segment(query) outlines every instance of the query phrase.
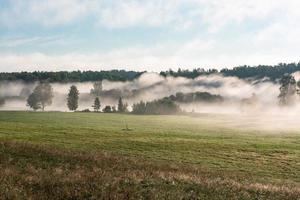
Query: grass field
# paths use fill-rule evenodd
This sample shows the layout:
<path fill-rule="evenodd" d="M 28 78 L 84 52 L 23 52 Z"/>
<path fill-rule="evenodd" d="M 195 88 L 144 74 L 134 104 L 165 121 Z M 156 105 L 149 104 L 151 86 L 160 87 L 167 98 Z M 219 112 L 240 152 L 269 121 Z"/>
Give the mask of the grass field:
<path fill-rule="evenodd" d="M 300 199 L 300 130 L 287 131 L 280 129 L 261 129 L 250 123 L 237 123 L 238 116 L 216 115 L 205 114 L 196 116 L 143 116 L 114 114 L 41 112 L 0 112 L 0 196 L 4 199 L 72 199 L 76 198 L 85 199 L 238 199 Z"/>

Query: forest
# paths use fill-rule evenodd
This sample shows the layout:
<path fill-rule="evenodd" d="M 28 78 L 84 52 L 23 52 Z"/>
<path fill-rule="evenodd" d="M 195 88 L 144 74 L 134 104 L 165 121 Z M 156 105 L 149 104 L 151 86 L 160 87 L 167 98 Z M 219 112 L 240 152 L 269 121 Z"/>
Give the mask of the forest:
<path fill-rule="evenodd" d="M 21 80 L 27 82 L 43 81 L 64 83 L 69 82 L 83 82 L 104 80 L 117 81 L 129 81 L 137 78 L 146 71 L 139 72 L 135 71 L 117 70 L 111 70 L 109 71 L 77 71 L 67 72 L 69 71 L 49 72 L 38 71 L 32 72 L 18 72 L 6 73 L 4 72 L 0 73 L 0 81 L 5 81 L 3 80 L 12 81 Z M 196 68 L 191 70 L 180 68 L 177 71 L 170 69 L 166 71 L 161 71 L 160 75 L 164 76 L 179 77 L 183 77 L 192 79 L 198 77 L 202 75 L 221 74 L 224 76 L 234 76 L 243 79 L 248 79 L 250 78 L 255 79 L 268 78 L 272 81 L 275 81 L 281 78 L 286 73 L 290 74 L 295 72 L 300 71 L 300 63 L 282 63 L 272 66 L 268 65 L 248 66 L 243 66 L 235 67 L 231 69 L 227 68 L 222 68 L 221 70 L 213 69 Z"/>

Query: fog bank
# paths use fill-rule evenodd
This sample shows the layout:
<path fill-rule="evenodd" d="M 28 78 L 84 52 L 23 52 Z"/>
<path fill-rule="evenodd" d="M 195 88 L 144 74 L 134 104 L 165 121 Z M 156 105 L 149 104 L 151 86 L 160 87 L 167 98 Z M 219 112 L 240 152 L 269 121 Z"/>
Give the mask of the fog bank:
<path fill-rule="evenodd" d="M 237 114 L 254 113 L 297 113 L 299 109 L 298 103 L 292 108 L 280 108 L 278 105 L 279 85 L 275 83 L 271 82 L 266 79 L 258 80 L 242 80 L 236 77 L 225 77 L 218 75 L 201 76 L 195 79 L 190 79 L 179 77 L 163 77 L 155 73 L 146 73 L 133 81 L 121 82 L 114 82 L 103 80 L 103 96 L 101 96 L 101 102 L 102 108 L 106 105 L 117 105 L 117 100 L 121 95 L 130 107 L 133 103 L 141 101 L 149 101 L 162 98 L 167 96 L 174 95 L 178 92 L 186 93 L 201 92 L 208 92 L 212 94 L 221 95 L 225 101 L 219 103 L 203 102 L 199 102 L 187 104 L 180 104 L 181 108 L 188 112 L 207 113 L 233 113 Z M 92 109 L 94 97 L 89 93 L 93 86 L 93 82 L 87 82 L 83 83 L 52 83 L 54 96 L 52 105 L 46 107 L 46 111 L 68 111 L 66 103 L 67 94 L 71 85 L 76 85 L 80 93 L 79 104 L 78 110 L 87 109 Z M 0 82 L 0 97 L 6 99 L 5 104 L 0 109 L 3 110 L 30 110 L 26 105 L 26 99 L 37 83 L 11 82 Z M 296 78 L 300 77 L 297 73 Z"/>

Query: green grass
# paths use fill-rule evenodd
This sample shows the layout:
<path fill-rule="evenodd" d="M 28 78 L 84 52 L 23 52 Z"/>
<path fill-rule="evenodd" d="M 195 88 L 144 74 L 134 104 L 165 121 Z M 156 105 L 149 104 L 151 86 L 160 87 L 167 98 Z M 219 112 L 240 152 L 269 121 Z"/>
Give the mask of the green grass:
<path fill-rule="evenodd" d="M 74 153 L 81 152 L 85 154 L 102 154 L 115 156 L 120 160 L 127 158 L 131 159 L 133 163 L 144 163 L 137 167 L 126 163 L 127 167 L 135 173 L 140 167 L 145 175 L 142 180 L 146 182 L 155 196 L 155 190 L 163 190 L 167 196 L 167 191 L 172 191 L 183 198 L 188 198 L 188 192 L 183 188 L 188 187 L 196 187 L 192 190 L 199 192 L 192 195 L 200 197 L 220 197 L 234 194 L 237 189 L 236 196 L 228 196 L 232 198 L 242 199 L 253 198 L 260 194 L 262 198 L 290 197 L 286 199 L 298 199 L 300 194 L 300 131 L 266 130 L 260 129 L 246 123 L 237 123 L 238 117 L 222 115 L 176 116 L 146 116 L 111 114 L 85 113 L 63 113 L 51 112 L 47 113 L 21 112 L 0 112 L 0 140 L 3 144 L 1 156 L 8 164 L 0 166 L 4 168 L 20 166 L 23 162 L 24 171 L 29 164 L 40 169 L 39 163 L 43 163 L 53 171 L 53 167 L 49 159 L 37 158 L 26 160 L 23 156 L 32 157 L 31 153 L 22 155 L 20 148 L 30 152 L 34 149 L 36 153 L 44 155 L 51 150 L 56 149 L 56 153 L 49 155 L 52 160 L 58 159 L 66 151 Z M 152 173 L 157 174 L 162 165 L 166 171 L 174 171 L 174 166 L 178 166 L 172 176 L 178 181 L 176 186 L 171 184 L 170 188 L 160 176 L 147 175 Z M 217 187 L 221 187 L 219 193 L 210 189 L 208 184 L 201 184 L 202 177 L 214 183 L 218 182 Z M 143 190 L 140 184 L 132 183 L 135 189 L 129 193 L 136 197 L 143 196 Z M 60 161 L 63 167 L 66 163 L 73 162 L 74 158 Z M 219 182 L 219 178 L 230 184 L 224 188 Z M 123 177 L 121 168 L 118 176 L 111 173 L 111 177 Z M 108 169 L 103 169 L 107 176 L 112 172 Z M 271 192 L 270 196 L 256 191 Z M 7 162 L 15 157 L 16 163 Z M 147 170 L 149 166 L 154 166 L 155 170 Z M 240 186 L 238 184 L 245 185 L 244 189 Z M 108 194 L 103 189 L 102 194 Z M 129 130 L 125 130 L 128 123 Z M 281 197 L 278 192 L 285 195 Z M 278 187 L 283 190 L 273 189 Z M 100 188 L 106 188 L 102 184 Z M 85 164 L 78 164 L 82 167 Z M 204 194 L 209 196 L 200 196 Z"/>

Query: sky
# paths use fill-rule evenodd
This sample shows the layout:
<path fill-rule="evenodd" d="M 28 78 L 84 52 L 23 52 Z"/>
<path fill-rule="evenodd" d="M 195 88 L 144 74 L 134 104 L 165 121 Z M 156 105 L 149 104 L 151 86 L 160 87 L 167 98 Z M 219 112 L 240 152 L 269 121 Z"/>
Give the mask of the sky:
<path fill-rule="evenodd" d="M 19 71 L 103 70 L 120 69 L 142 71 L 157 71 L 181 68 L 187 69 L 200 68 L 231 68 L 236 66 L 265 64 L 272 65 L 284 62 L 299 62 L 300 42 L 300 0 L 294 0 L 25 0 L 0 0 L 0 71 L 6 72 Z"/>

